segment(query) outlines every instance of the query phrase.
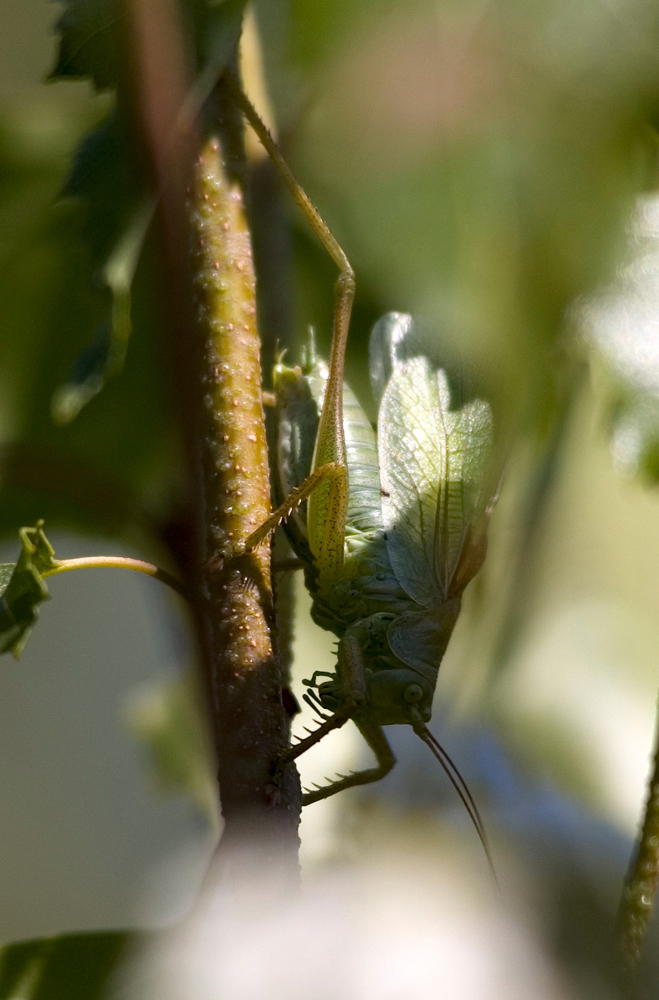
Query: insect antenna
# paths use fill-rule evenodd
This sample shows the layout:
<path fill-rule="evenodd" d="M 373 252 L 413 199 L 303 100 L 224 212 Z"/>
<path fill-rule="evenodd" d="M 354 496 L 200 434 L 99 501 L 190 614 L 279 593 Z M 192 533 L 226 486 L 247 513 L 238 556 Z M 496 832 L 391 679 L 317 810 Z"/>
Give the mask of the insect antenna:
<path fill-rule="evenodd" d="M 467 812 L 476 831 L 484 851 L 490 871 L 496 886 L 499 888 L 496 872 L 483 822 L 473 797 L 466 783 L 459 770 L 447 752 L 426 726 L 415 729 L 420 738 L 428 745 L 431 751 L 441 765 L 459 796 Z"/>
<path fill-rule="evenodd" d="M 478 831 L 484 835 L 485 831 L 483 822 L 473 797 L 457 766 L 449 755 L 430 730 L 424 727 L 424 733 L 422 737 L 427 744 L 431 746 L 431 750 L 438 759 L 451 779 L 453 784 L 458 783 L 467 801 L 464 803 L 468 810 Z"/>

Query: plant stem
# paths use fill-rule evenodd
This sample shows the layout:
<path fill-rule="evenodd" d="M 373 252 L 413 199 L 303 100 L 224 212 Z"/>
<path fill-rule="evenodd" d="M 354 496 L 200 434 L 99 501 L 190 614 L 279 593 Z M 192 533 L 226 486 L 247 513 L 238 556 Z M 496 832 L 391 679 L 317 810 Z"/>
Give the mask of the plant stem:
<path fill-rule="evenodd" d="M 631 979 L 634 975 L 639 961 L 651 918 L 655 896 L 659 882 L 659 723 L 658 719 L 652 773 L 649 781 L 647 798 L 641 831 L 624 884 L 618 916 L 617 940 L 623 975 Z"/>
<path fill-rule="evenodd" d="M 268 545 L 237 559 L 232 558 L 233 545 L 245 539 L 270 511 L 269 474 L 263 419 L 254 280 L 250 240 L 236 164 L 242 156 L 242 120 L 221 89 L 210 99 L 200 126 L 201 137 L 180 132 L 181 110 L 191 86 L 180 68 L 185 66 L 184 47 L 174 0 L 124 0 L 126 43 L 132 55 L 137 123 L 160 195 L 159 210 L 174 387 L 188 470 L 188 503 L 196 533 L 188 576 L 198 637 L 204 660 L 225 827 L 222 840 L 225 868 L 236 886 L 245 881 L 246 868 L 233 865 L 236 847 L 253 869 L 254 847 L 271 872 L 280 871 L 285 881 L 297 868 L 297 829 L 301 797 L 295 768 L 288 768 L 281 787 L 275 787 L 270 773 L 288 743 L 288 719 L 282 701 L 282 681 L 270 638 L 273 621 Z"/>
<path fill-rule="evenodd" d="M 244 209 L 241 180 L 235 168 L 242 144 L 242 118 L 219 87 L 214 111 L 219 125 L 211 131 L 197 160 L 192 190 L 193 264 L 203 348 L 200 369 L 203 404 L 201 452 L 206 504 L 206 547 L 205 580 L 211 612 L 212 680 L 213 710 L 223 814 L 227 823 L 225 847 L 242 843 L 247 832 L 263 844 L 267 837 L 273 854 L 280 849 L 278 841 L 296 837 L 297 809 L 295 783 L 283 792 L 271 782 L 272 765 L 287 746 L 288 726 L 281 699 L 282 677 L 272 647 L 273 608 L 268 543 L 237 559 L 231 556 L 236 544 L 243 541 L 270 513 L 269 470 L 262 401 L 261 376 L 251 240 Z"/>
<path fill-rule="evenodd" d="M 129 557 L 117 556 L 104 556 L 100 555 L 62 560 L 55 560 L 56 564 L 54 568 L 41 574 L 44 577 L 48 577 L 72 570 L 91 568 L 120 568 L 142 573 L 154 578 L 165 584 L 187 599 L 189 596 L 185 587 L 178 579 L 167 571 L 149 562 Z"/>

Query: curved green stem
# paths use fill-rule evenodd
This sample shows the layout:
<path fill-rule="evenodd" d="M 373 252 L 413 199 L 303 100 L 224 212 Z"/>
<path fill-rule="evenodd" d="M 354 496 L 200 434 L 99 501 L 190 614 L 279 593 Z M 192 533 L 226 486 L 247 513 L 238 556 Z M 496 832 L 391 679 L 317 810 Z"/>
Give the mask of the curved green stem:
<path fill-rule="evenodd" d="M 175 577 L 167 571 L 149 562 L 129 557 L 119 556 L 92 556 L 61 560 L 54 560 L 55 565 L 52 569 L 42 572 L 42 577 L 47 577 L 71 570 L 100 567 L 106 567 L 121 568 L 143 573 L 156 579 L 165 584 L 187 599 L 188 595 L 184 585 Z"/>

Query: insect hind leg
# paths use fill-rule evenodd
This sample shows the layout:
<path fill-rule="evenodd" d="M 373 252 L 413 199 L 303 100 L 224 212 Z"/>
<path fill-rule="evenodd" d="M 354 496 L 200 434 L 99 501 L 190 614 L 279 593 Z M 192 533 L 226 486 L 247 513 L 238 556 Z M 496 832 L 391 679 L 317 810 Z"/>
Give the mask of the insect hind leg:
<path fill-rule="evenodd" d="M 363 708 L 366 696 L 363 657 L 359 644 L 354 637 L 344 637 L 339 641 L 338 654 L 338 664 L 343 686 L 343 694 L 342 703 L 333 714 L 314 731 L 284 753 L 277 762 L 274 774 L 280 774 L 286 766 L 321 740 L 330 732 L 341 727 L 357 712 Z M 326 674 L 322 671 L 317 671 L 312 679 Z M 326 676 L 334 677 L 333 673 Z"/>
<path fill-rule="evenodd" d="M 293 490 L 280 506 L 257 528 L 249 535 L 240 548 L 241 555 L 252 550 L 262 543 L 279 525 L 283 521 L 290 517 L 300 504 L 309 497 L 323 481 L 344 479 L 346 475 L 345 467 L 337 463 L 330 462 L 314 470 L 300 486 Z"/>
<path fill-rule="evenodd" d="M 363 785 L 380 780 L 388 774 L 395 765 L 395 757 L 382 728 L 358 716 L 353 719 L 358 728 L 376 756 L 377 766 L 341 776 L 335 780 L 324 786 L 316 786 L 314 790 L 304 792 L 302 800 L 303 806 L 309 805 L 352 787 Z"/>

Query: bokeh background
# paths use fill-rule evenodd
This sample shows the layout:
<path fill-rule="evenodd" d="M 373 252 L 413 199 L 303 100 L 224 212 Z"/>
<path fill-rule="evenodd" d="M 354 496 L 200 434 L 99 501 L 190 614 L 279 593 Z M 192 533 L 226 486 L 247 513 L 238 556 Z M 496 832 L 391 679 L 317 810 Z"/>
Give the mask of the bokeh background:
<path fill-rule="evenodd" d="M 619 893 L 645 795 L 659 681 L 659 510 L 657 496 L 659 421 L 659 208 L 656 199 L 659 16 L 652 2 L 433 0 L 269 0 L 250 13 L 245 63 L 246 86 L 278 133 L 292 165 L 347 251 L 357 274 L 358 290 L 347 377 L 375 420 L 368 384 L 367 339 L 373 320 L 390 309 L 413 312 L 432 333 L 434 352 L 492 402 L 497 426 L 496 475 L 503 474 L 486 567 L 467 593 L 465 608 L 440 673 L 433 728 L 470 783 L 491 838 L 507 924 L 494 914 L 486 863 L 467 818 L 433 759 L 412 733 L 391 729 L 398 765 L 385 782 L 306 809 L 300 831 L 308 909 L 292 907 L 284 939 L 300 934 L 301 981 L 317 972 L 329 995 L 370 996 L 396 944 L 432 957 L 430 985 L 447 996 L 606 996 L 612 987 L 607 963 Z M 183 608 L 148 582 L 101 570 L 58 578 L 21 662 L 2 661 L 0 712 L 0 937 L 7 940 L 81 929 L 159 927 L 178 921 L 195 900 L 217 836 L 209 760 L 190 692 L 194 653 Z M 0 23 L 0 523 L 5 562 L 16 557 L 15 529 L 44 516 L 60 557 L 114 550 L 160 560 L 177 510 L 179 471 L 160 367 L 157 289 L 149 234 L 133 284 L 133 331 L 122 368 L 68 425 L 54 421 L 52 399 L 61 386 L 93 381 L 107 294 L 100 286 L 83 203 L 63 194 L 77 144 L 111 109 L 113 98 L 82 81 L 44 82 L 56 61 L 59 4 L 2 0 Z M 310 323 L 328 345 L 334 269 L 251 145 L 257 242 L 264 269 L 262 299 L 267 371 L 278 340 L 294 359 Z M 294 682 L 332 662 L 332 640 L 311 624 L 303 581 L 296 581 Z M 348 726 L 300 763 L 304 784 L 356 766 L 368 756 Z M 250 959 L 237 938 L 225 960 L 227 996 L 267 995 L 285 944 L 273 949 L 251 994 L 243 976 Z M 173 970 L 151 953 L 131 966 L 118 992 L 179 996 Z M 215 995 L 213 929 L 195 958 L 210 977 L 197 996 Z M 379 996 L 417 996 L 407 965 L 407 975 L 385 974 Z M 339 984 L 330 956 L 342 948 L 355 975 Z M 325 927 L 327 950 L 304 937 L 315 920 Z M 208 923 L 231 939 L 224 915 L 204 913 Z M 198 927 L 179 947 L 206 938 Z M 96 254 L 105 235 L 90 237 Z"/>

